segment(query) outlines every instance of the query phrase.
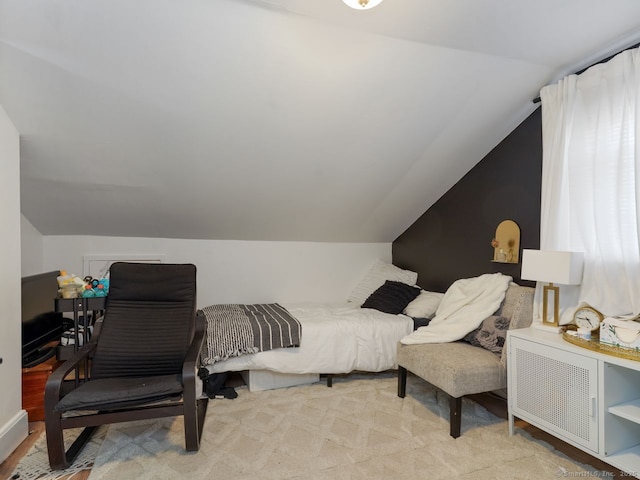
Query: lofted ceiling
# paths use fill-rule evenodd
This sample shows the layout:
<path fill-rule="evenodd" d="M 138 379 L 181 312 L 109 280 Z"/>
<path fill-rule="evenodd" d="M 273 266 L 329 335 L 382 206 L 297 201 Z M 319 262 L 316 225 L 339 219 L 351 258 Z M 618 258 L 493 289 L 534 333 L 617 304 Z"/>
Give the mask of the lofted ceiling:
<path fill-rule="evenodd" d="M 544 85 L 640 40 L 640 0 L 387 0 L 372 10 L 356 11 L 335 0 L 0 0 L 0 102 L 21 135 L 21 212 L 44 235 L 72 234 L 205 239 L 391 242 L 534 110 L 533 100 Z"/>

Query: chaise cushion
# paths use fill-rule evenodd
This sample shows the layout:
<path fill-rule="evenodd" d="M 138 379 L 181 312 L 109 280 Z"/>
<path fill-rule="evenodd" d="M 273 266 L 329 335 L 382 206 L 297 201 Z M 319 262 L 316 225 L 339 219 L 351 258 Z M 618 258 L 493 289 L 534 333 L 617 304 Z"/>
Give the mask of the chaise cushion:
<path fill-rule="evenodd" d="M 456 342 L 440 344 L 427 344 L 405 345 L 398 342 L 397 353 L 397 361 L 399 365 L 444 391 L 453 397 L 460 397 L 466 395 L 501 389 L 506 387 L 506 370 L 501 366 L 500 356 L 482 348 L 463 342 Z"/>
<path fill-rule="evenodd" d="M 497 390 L 506 388 L 506 364 L 507 348 L 503 348 L 501 356 L 487 350 L 461 341 L 448 343 L 405 345 L 398 342 L 397 353 L 397 364 L 401 366 L 454 397 Z M 534 289 L 511 284 L 499 309 L 493 314 L 510 320 L 509 329 L 524 328 L 530 325 L 532 316 Z"/>

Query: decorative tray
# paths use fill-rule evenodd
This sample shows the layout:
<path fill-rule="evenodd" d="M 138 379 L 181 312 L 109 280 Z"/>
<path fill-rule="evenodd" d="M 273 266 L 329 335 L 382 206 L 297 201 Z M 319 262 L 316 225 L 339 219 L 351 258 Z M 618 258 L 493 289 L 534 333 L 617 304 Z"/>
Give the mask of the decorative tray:
<path fill-rule="evenodd" d="M 565 330 L 562 334 L 564 340 L 575 345 L 605 354 L 631 360 L 640 361 L 640 352 L 635 350 L 600 343 L 598 335 L 593 335 L 591 340 L 589 340 L 570 334 Z"/>

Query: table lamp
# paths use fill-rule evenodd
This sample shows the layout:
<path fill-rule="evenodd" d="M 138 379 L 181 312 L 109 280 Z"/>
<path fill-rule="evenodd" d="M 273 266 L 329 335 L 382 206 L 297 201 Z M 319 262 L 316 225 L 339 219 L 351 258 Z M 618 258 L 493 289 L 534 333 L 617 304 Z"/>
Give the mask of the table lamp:
<path fill-rule="evenodd" d="M 553 284 L 572 285 L 577 285 L 581 283 L 583 274 L 584 256 L 581 252 L 535 250 L 524 249 L 522 257 L 522 268 L 521 275 L 522 279 L 549 283 L 543 287 L 543 303 L 542 326 L 560 332 L 559 319 L 559 287 Z M 553 316 L 549 319 L 549 296 L 552 292 L 553 296 Z"/>

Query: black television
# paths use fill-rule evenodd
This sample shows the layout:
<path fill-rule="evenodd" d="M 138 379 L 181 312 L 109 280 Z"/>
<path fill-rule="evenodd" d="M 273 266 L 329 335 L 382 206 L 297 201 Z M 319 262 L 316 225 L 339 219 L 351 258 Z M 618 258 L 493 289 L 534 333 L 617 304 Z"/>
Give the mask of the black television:
<path fill-rule="evenodd" d="M 56 351 L 54 341 L 60 340 L 63 330 L 63 313 L 56 313 L 54 305 L 58 289 L 57 278 L 60 274 L 59 270 L 45 273 L 23 277 L 21 298 L 22 310 L 22 368 L 34 367 L 54 356 Z"/>

